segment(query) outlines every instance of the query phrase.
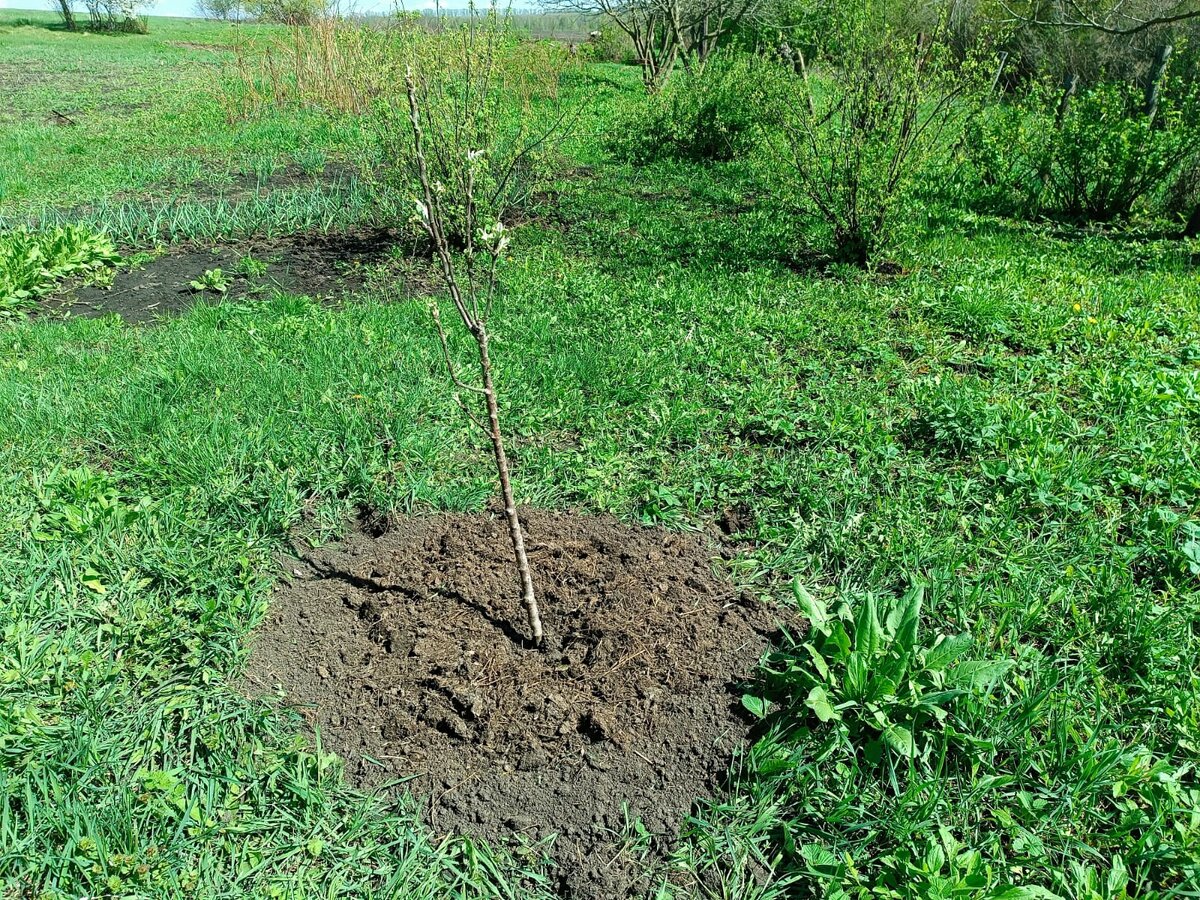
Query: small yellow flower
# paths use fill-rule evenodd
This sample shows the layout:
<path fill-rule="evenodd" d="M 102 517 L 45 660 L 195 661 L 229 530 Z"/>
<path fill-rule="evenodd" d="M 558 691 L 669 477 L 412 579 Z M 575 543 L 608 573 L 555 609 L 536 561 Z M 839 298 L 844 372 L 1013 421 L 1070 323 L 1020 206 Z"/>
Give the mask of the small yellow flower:
<path fill-rule="evenodd" d="M 1093 324 L 1097 323 L 1097 318 L 1093 316 L 1089 316 L 1087 321 L 1091 324 Z"/>
<path fill-rule="evenodd" d="M 1073 309 L 1076 313 L 1077 312 L 1081 311 L 1082 307 L 1080 303 L 1076 303 L 1073 305 Z"/>

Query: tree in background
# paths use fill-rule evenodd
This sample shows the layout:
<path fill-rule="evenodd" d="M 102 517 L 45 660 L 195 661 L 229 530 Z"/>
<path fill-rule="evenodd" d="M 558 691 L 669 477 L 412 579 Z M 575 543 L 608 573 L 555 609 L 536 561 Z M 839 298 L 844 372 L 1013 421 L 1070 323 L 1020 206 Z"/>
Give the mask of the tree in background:
<path fill-rule="evenodd" d="M 77 31 L 78 27 L 72 6 L 72 0 L 55 0 L 54 8 L 59 14 L 66 28 L 71 31 Z"/>
<path fill-rule="evenodd" d="M 204 18 L 226 21 L 232 18 L 239 18 L 242 6 L 241 0 L 195 0 L 194 11 Z"/>
<path fill-rule="evenodd" d="M 243 7 L 247 16 L 258 21 L 289 25 L 310 25 L 332 14 L 332 4 L 326 0 L 247 0 Z M 204 2 L 227 3 L 233 0 L 200 0 Z"/>
<path fill-rule="evenodd" d="M 645 86 L 651 94 L 660 90 L 678 60 L 690 71 L 702 69 L 716 48 L 744 22 L 754 17 L 763 6 L 763 0 L 544 0 L 544 7 L 604 19 L 626 35 L 633 43 Z"/>
<path fill-rule="evenodd" d="M 1001 4 L 1014 21 L 1040 27 L 1093 30 L 1113 35 L 1129 36 L 1163 26 L 1200 18 L 1200 0 L 1102 0 L 1014 0 Z"/>
<path fill-rule="evenodd" d="M 144 9 L 153 4 L 153 0 L 84 0 L 84 7 L 87 13 L 87 29 L 91 31 L 136 33 L 143 34 L 149 31 Z M 55 0 L 54 8 L 68 30 L 75 31 L 79 30 L 79 24 L 74 11 L 74 0 Z"/>

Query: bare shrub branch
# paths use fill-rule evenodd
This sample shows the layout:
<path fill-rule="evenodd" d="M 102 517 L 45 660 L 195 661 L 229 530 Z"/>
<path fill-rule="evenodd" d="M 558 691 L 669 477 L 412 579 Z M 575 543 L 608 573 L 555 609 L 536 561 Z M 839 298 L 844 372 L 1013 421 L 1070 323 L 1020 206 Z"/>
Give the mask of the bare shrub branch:
<path fill-rule="evenodd" d="M 1123 1 L 1100 3 L 1082 2 L 1078 0 L 1056 0 L 1047 12 L 1045 4 L 1029 2 L 1027 10 L 1006 2 L 1001 4 L 1013 21 L 1038 27 L 1093 30 L 1116 36 L 1132 36 L 1154 28 L 1178 23 L 1200 17 L 1200 4 L 1193 0 L 1177 0 L 1165 3 L 1157 2 L 1134 4 Z"/>
<path fill-rule="evenodd" d="M 757 13 L 764 6 L 764 0 L 544 0 L 544 8 L 573 12 L 605 19 L 628 37 L 633 44 L 646 89 L 652 93 L 660 90 L 678 60 L 691 72 L 703 67 L 724 37 Z"/>

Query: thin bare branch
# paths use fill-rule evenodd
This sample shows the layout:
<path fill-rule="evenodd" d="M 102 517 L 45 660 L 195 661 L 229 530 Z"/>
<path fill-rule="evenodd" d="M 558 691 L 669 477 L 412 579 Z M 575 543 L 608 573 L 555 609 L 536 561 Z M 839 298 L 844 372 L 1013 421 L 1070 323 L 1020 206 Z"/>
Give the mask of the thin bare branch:
<path fill-rule="evenodd" d="M 1200 17 L 1200 5 L 1193 0 L 1188 0 L 1171 6 L 1162 12 L 1145 16 L 1132 15 L 1125 12 L 1123 3 L 1116 3 L 1105 12 L 1089 11 L 1079 2 L 1064 2 L 1060 8 L 1064 14 L 1058 18 L 1048 19 L 1034 11 L 1024 13 L 1016 9 L 1010 4 L 1001 0 L 1001 4 L 1012 21 L 1031 26 L 1072 30 L 1092 30 L 1115 36 L 1132 36 L 1157 27 L 1170 25 Z"/>

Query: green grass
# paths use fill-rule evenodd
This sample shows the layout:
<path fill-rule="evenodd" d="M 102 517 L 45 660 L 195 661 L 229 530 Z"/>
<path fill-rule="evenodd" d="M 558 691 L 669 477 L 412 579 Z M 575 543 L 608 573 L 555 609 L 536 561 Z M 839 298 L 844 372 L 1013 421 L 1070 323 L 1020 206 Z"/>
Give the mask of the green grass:
<path fill-rule="evenodd" d="M 285 164 L 314 146 L 335 147 L 349 136 L 331 132 L 321 118 L 294 114 L 262 118 L 250 123 L 231 123 L 224 108 L 222 82 L 233 71 L 237 42 L 263 41 L 282 29 L 181 19 L 150 18 L 151 34 L 74 34 L 51 27 L 56 21 L 52 14 L 0 10 L 0 78 L 6 86 L 0 105 L 0 207 L 10 216 L 32 214 L 49 207 L 77 207 L 119 193 L 173 197 L 202 179 L 218 179 L 232 172 L 253 171 L 265 163 Z M 68 115 L 75 125 L 55 124 L 54 111 Z"/>
<path fill-rule="evenodd" d="M 494 349 L 512 440 L 517 495 L 527 503 L 612 511 L 627 520 L 703 529 L 728 506 L 746 505 L 755 524 L 730 572 L 747 590 L 789 601 L 795 583 L 830 610 L 847 603 L 844 650 L 813 646 L 833 667 L 823 676 L 808 649 L 785 641 L 757 693 L 770 702 L 764 737 L 738 761 L 729 793 L 699 810 L 677 858 L 679 896 L 1030 897 L 1098 898 L 1195 896 L 1200 825 L 1200 630 L 1200 292 L 1188 245 L 1048 231 L 931 206 L 898 253 L 910 271 L 902 277 L 796 270 L 789 251 L 802 227 L 762 201 L 754 166 L 616 165 L 596 149 L 589 126 L 570 147 L 588 174 L 561 180 L 552 212 L 569 226 L 523 225 L 504 273 Z M 482 508 L 492 493 L 485 446 L 472 439 L 449 395 L 422 303 L 365 294 L 336 309 L 296 297 L 208 306 L 146 331 L 111 320 L 17 323 L 4 328 L 0 370 L 0 877 L 16 896 L 502 897 L 539 896 L 541 860 L 503 857 L 469 842 L 431 843 L 403 801 L 363 800 L 345 787 L 337 761 L 299 737 L 295 719 L 238 691 L 248 634 L 264 611 L 285 533 L 302 521 L 328 534 L 359 504 L 409 511 Z M 939 698 L 930 649 L 939 636 L 970 635 L 962 660 L 1005 663 L 955 696 Z M 151 182 L 95 159 L 77 174 L 104 217 Z M 914 637 L 890 642 L 862 616 L 869 595 L 883 609 L 922 585 L 924 610 Z M 901 658 L 912 677 L 868 697 L 852 688 L 851 666 L 877 679 Z M 51 184 L 1 202 L 0 213 L 24 214 L 33 199 L 71 207 L 77 196 Z M 881 716 L 914 726 L 913 756 L 878 750 Z M 633 89 L 632 73 L 609 68 L 594 100 L 601 125 L 609 102 Z M 837 721 L 819 721 L 814 677 L 842 704 Z M 162 236 L 129 206 L 128 238 Z M 216 238 L 234 217 L 195 205 Z M 40 47 L 67 36 L 32 29 L 22 39 Z M 937 699 L 945 719 L 917 709 Z M 55 158 L 46 143 L 30 159 Z"/>

